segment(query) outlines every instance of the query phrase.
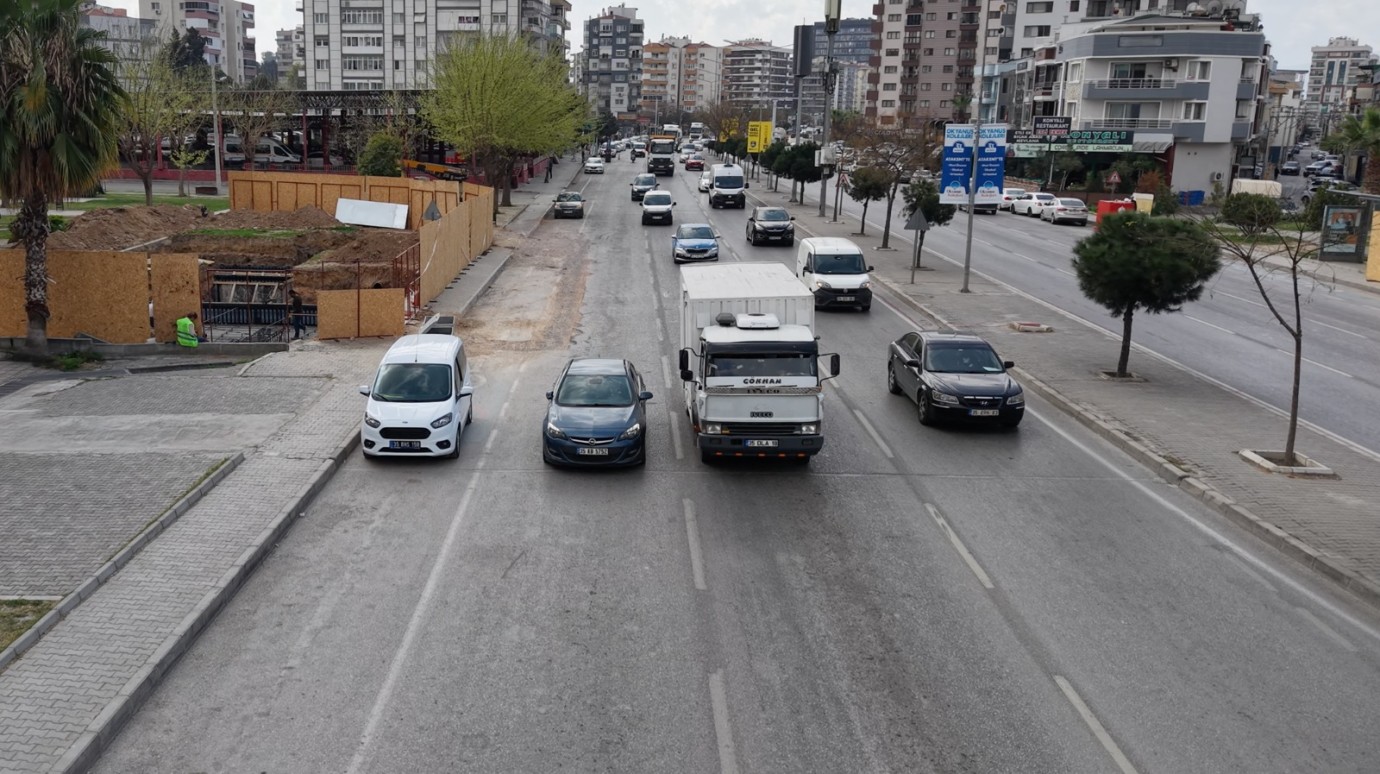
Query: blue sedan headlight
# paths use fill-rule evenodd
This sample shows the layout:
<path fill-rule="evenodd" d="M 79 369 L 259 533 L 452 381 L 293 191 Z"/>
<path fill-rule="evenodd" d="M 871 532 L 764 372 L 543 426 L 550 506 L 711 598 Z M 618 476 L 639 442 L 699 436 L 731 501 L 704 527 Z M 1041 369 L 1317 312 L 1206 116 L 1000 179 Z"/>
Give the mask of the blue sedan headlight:
<path fill-rule="evenodd" d="M 641 428 L 640 423 L 635 423 L 618 436 L 618 440 L 630 440 L 638 438 L 641 433 Z"/>
<path fill-rule="evenodd" d="M 548 437 L 555 439 L 564 439 L 568 436 L 562 430 L 549 421 L 546 424 L 545 432 Z"/>

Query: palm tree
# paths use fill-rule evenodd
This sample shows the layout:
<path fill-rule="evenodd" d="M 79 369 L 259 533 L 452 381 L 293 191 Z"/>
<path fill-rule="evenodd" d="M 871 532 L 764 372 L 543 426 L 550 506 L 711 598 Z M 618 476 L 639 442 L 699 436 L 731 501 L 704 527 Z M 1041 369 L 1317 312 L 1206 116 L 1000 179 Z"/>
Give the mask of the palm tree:
<path fill-rule="evenodd" d="M 46 353 L 49 310 L 46 244 L 49 233 L 48 204 L 97 185 L 103 173 L 117 162 L 117 138 L 126 96 L 115 75 L 116 58 L 97 43 L 106 34 L 79 25 L 79 0 L 16 0 L 0 4 L 0 115 L 6 117 L 0 121 L 0 199 L 19 203 L 19 212 L 10 230 L 25 249 L 25 303 L 28 322 L 26 349 Z"/>
<path fill-rule="evenodd" d="M 1380 108 L 1371 107 L 1359 116 L 1346 116 L 1338 132 L 1332 137 L 1339 137 L 1342 145 L 1349 150 L 1365 153 L 1365 172 L 1362 184 L 1364 192 L 1371 194 L 1380 194 Z"/>

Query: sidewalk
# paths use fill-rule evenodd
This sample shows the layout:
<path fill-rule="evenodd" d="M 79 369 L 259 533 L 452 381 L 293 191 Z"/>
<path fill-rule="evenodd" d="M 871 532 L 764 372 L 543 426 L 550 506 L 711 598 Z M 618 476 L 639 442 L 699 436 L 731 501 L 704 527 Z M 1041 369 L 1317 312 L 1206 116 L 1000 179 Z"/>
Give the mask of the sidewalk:
<path fill-rule="evenodd" d="M 1301 426 L 1297 450 L 1337 472 L 1337 478 L 1294 478 L 1259 471 L 1237 456 L 1240 449 L 1277 450 L 1284 446 L 1286 417 L 1139 349 L 1132 354 L 1132 370 L 1145 381 L 1125 383 L 1103 379 L 1098 372 L 1114 366 L 1120 340 L 975 273 L 970 278 L 971 293 L 961 294 L 961 262 L 926 250 L 914 285 L 909 284 L 913 245 L 908 236 L 891 235 L 895 251 L 877 251 L 881 236 L 855 237 L 857 219 L 833 224 L 796 205 L 797 228 L 815 236 L 848 237 L 861 245 L 877 269 L 874 276 L 896 296 L 940 325 L 974 331 L 989 339 L 1004 358 L 1016 361 L 1023 384 L 1154 470 L 1157 474 L 1203 500 L 1223 515 L 1372 604 L 1380 607 L 1380 459 Z M 774 205 L 786 205 L 788 193 L 771 192 L 763 186 L 749 191 L 750 197 Z M 1038 321 L 1054 327 L 1049 333 L 1020 333 L 1010 325 L 1019 321 Z M 961 212 L 950 228 L 965 228 Z"/>
<path fill-rule="evenodd" d="M 148 527 L 121 549 L 121 533 L 111 532 L 79 553 L 61 576 L 42 579 L 47 596 L 63 596 L 56 608 L 0 658 L 0 772 L 83 771 L 281 537 L 355 446 L 362 402 L 355 388 L 367 380 L 391 341 L 374 339 L 349 342 L 303 342 L 235 369 L 119 377 L 94 381 L 78 379 L 36 381 L 1 399 L 0 410 L 26 412 L 30 423 L 66 427 L 89 447 L 68 455 L 60 466 L 31 449 L 24 473 L 4 479 L 22 496 L 41 497 L 56 483 L 31 478 L 44 468 L 63 473 L 63 487 L 76 493 L 123 489 L 136 471 L 160 467 L 149 462 L 112 475 L 100 445 L 126 428 L 155 434 L 178 453 L 160 455 L 161 460 L 183 460 L 185 466 L 149 483 L 147 497 L 117 507 L 127 530 L 148 521 Z M 539 226 L 551 197 L 578 172 L 579 163 L 562 164 L 553 182 L 524 185 L 500 217 L 502 241 L 511 242 Z M 28 508 L 33 567 L 73 555 L 67 537 L 91 529 L 94 517 L 58 523 L 62 515 L 38 501 Z M 510 250 L 497 244 L 432 305 L 439 311 L 464 314 L 502 268 Z M 216 407 L 216 413 L 185 415 L 149 430 L 155 407 L 190 397 L 197 407 Z M 29 380 L 34 371 L 0 360 L 0 377 Z M 209 423 L 248 424 L 230 443 Z M 197 498 L 169 505 L 190 484 Z M 106 432 L 89 432 L 96 419 L 107 424 Z"/>

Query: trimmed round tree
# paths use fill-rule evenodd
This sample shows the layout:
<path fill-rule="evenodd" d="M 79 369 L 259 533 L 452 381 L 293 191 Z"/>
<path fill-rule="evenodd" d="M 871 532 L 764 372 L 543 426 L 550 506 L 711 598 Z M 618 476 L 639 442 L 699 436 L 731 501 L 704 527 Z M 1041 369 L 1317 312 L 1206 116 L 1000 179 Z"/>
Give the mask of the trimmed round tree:
<path fill-rule="evenodd" d="M 1178 312 L 1187 303 L 1199 299 L 1207 281 L 1220 270 L 1219 247 L 1202 226 L 1190 221 L 1155 217 L 1141 213 L 1123 212 L 1104 217 L 1095 233 L 1075 245 L 1073 265 L 1082 293 L 1123 321 L 1122 343 L 1116 373 L 1120 377 L 1127 376 L 1134 313 L 1141 309 L 1151 313 Z"/>

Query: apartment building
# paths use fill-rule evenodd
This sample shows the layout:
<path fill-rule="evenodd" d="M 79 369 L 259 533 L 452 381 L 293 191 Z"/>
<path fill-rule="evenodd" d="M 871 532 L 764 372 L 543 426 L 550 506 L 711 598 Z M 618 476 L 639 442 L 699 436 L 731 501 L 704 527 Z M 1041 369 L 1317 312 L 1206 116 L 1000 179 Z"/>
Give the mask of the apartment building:
<path fill-rule="evenodd" d="M 692 112 L 718 102 L 722 62 L 721 49 L 701 42 L 692 42 L 689 38 L 664 36 L 658 41 L 643 44 L 641 101 L 643 111 L 654 115 L 669 110 Z"/>
<path fill-rule="evenodd" d="M 219 68 L 229 77 L 238 82 L 247 82 L 257 76 L 258 64 L 255 39 L 252 35 L 255 24 L 255 6 L 251 3 L 228 0 L 221 2 L 205 0 L 140 0 L 140 17 L 153 22 L 156 36 L 166 39 L 173 30 L 181 34 L 187 29 L 195 28 L 200 36 L 206 37 L 205 58 L 208 63 Z"/>
<path fill-rule="evenodd" d="M 585 24 L 583 75 L 584 91 L 596 112 L 609 111 L 621 121 L 635 121 L 642 102 L 642 77 L 644 37 L 644 22 L 638 18 L 637 9 L 619 5 L 605 9 L 601 15 L 588 19 Z"/>
<path fill-rule="evenodd" d="M 107 33 L 105 38 L 98 43 L 122 61 L 137 61 L 143 58 L 147 49 L 162 44 L 154 37 L 155 25 L 153 20 L 129 16 L 126 9 L 100 5 L 92 0 L 84 0 L 79 9 L 82 26 Z"/>
<path fill-rule="evenodd" d="M 310 90 L 363 90 L 427 88 L 432 58 L 454 41 L 481 34 L 524 35 L 541 49 L 565 51 L 566 12 L 570 5 L 564 0 L 416 0 L 408 7 L 401 3 L 385 6 L 383 0 L 298 0 L 303 13 L 306 87 Z"/>
<path fill-rule="evenodd" d="M 1304 92 L 1308 71 L 1275 69 L 1270 72 L 1262 112 L 1261 135 L 1268 147 L 1267 156 L 1269 162 L 1277 164 L 1286 160 L 1288 150 L 1298 139 L 1304 127 L 1306 114 L 1303 108 Z"/>
<path fill-rule="evenodd" d="M 776 101 L 780 110 L 794 111 L 795 85 L 793 81 L 791 48 L 778 46 L 760 39 L 747 39 L 731 43 L 723 48 L 721 94 L 724 101 L 740 106 L 769 108 Z"/>
<path fill-rule="evenodd" d="M 1257 17 L 1249 15 L 1215 16 L 1149 14 L 1063 30 L 1056 45 L 1036 51 L 1037 76 L 1032 90 L 1047 114 L 1070 116 L 1075 130 L 1134 130 L 1136 150 L 1167 154 L 1174 189 L 1211 191 L 1214 183 L 1225 184 L 1249 147 L 1253 147 L 1267 64 L 1266 42 Z"/>
<path fill-rule="evenodd" d="M 1348 93 L 1360 81 L 1368 81 L 1370 76 L 1365 68 L 1376 63 L 1377 59 L 1370 45 L 1359 44 L 1355 38 L 1335 37 L 1328 40 L 1328 45 L 1311 47 L 1312 54 L 1308 76 L 1307 103 L 1316 111 L 1331 113 L 1340 110 L 1345 111 Z"/>
<path fill-rule="evenodd" d="M 278 30 L 275 34 L 276 56 L 281 73 L 286 73 L 293 66 L 303 63 L 305 58 L 305 34 L 303 25 L 298 25 L 294 28 Z"/>
<path fill-rule="evenodd" d="M 985 0 L 955 0 L 923 2 L 919 0 L 886 0 L 873 6 L 880 27 L 872 61 L 875 69 L 867 96 L 866 113 L 883 125 L 910 125 L 920 121 L 940 121 L 968 115 L 975 88 L 975 72 L 979 51 L 979 33 L 983 28 Z"/>

